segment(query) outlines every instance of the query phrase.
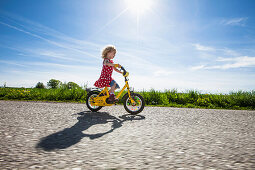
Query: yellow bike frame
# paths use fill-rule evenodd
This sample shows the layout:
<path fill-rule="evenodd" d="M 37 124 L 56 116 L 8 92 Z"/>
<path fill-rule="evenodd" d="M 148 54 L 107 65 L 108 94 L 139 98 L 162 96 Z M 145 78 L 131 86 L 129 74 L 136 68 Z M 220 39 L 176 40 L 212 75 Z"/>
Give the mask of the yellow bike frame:
<path fill-rule="evenodd" d="M 92 106 L 111 106 L 114 104 L 110 104 L 106 103 L 106 99 L 110 97 L 108 90 L 108 89 L 106 86 L 97 96 L 93 98 L 90 102 Z M 132 99 L 129 87 L 128 81 L 129 80 L 125 79 L 125 85 L 116 97 L 116 99 L 118 99 L 126 88 L 128 89 L 128 95 L 131 102 L 133 104 L 136 102 Z"/>

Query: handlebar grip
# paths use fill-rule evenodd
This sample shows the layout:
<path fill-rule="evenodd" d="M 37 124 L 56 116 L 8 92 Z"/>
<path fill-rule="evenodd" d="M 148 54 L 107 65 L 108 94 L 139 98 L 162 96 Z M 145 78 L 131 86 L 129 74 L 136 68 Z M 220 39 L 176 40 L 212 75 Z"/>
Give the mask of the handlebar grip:
<path fill-rule="evenodd" d="M 123 74 L 124 76 L 126 73 L 126 69 L 125 71 L 124 67 L 120 67 L 122 68 L 120 69 L 124 71 Z"/>

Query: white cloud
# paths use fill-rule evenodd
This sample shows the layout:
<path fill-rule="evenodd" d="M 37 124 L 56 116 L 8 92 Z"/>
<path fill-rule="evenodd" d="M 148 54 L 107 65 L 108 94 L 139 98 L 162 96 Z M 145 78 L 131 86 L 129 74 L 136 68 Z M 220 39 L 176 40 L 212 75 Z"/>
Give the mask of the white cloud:
<path fill-rule="evenodd" d="M 237 52 L 233 50 L 229 49 L 222 49 L 223 51 L 226 55 L 234 56 L 238 57 L 236 56 L 240 56 L 241 55 Z"/>
<path fill-rule="evenodd" d="M 248 19 L 248 17 L 240 17 L 242 18 L 236 18 L 228 19 L 224 19 L 220 22 L 224 25 L 237 26 L 245 26 L 245 23 Z"/>
<path fill-rule="evenodd" d="M 193 44 L 198 51 L 215 51 L 215 49 L 213 47 L 205 46 L 198 44 Z"/>
<path fill-rule="evenodd" d="M 0 60 L 0 63 L 8 64 L 13 65 L 24 67 L 26 67 L 26 65 L 24 64 L 17 63 L 12 61 L 2 60 Z"/>
<path fill-rule="evenodd" d="M 47 38 L 44 38 L 43 36 L 30 32 L 18 27 L 14 26 L 10 24 L 5 23 L 0 21 L 0 24 L 4 25 L 8 27 L 24 33 L 31 36 L 45 41 L 52 45 L 56 45 L 55 46 L 70 50 L 77 52 L 78 52 L 87 56 L 92 57 L 98 59 L 98 57 L 85 51 L 86 50 L 82 50 L 78 48 L 71 44 L 71 45 L 68 43 L 58 42 L 51 40 Z"/>
<path fill-rule="evenodd" d="M 197 66 L 191 67 L 191 70 L 198 70 L 206 68 L 205 67 L 205 65 L 201 65 Z"/>
<path fill-rule="evenodd" d="M 89 41 L 86 41 L 73 38 L 62 33 L 51 28 L 36 22 L 30 20 L 19 15 L 16 15 L 12 13 L 10 13 L 6 11 L 0 11 L 3 17 L 7 18 L 7 19 L 16 25 L 23 28 L 23 30 L 28 30 L 32 32 L 36 32 L 43 35 L 47 35 L 57 39 L 61 39 L 63 43 L 63 41 L 69 42 L 70 45 L 75 44 L 76 46 L 77 49 L 79 44 L 80 48 L 87 46 L 100 47 L 99 45 Z"/>
<path fill-rule="evenodd" d="M 235 63 L 226 64 L 221 67 L 223 69 L 236 68 L 247 67 L 251 67 L 255 66 L 255 57 L 242 56 L 244 57 L 228 58 L 220 58 L 217 60 L 223 62 L 228 61 L 233 62 Z"/>
<path fill-rule="evenodd" d="M 0 60 L 0 63 L 8 64 L 9 65 L 20 66 L 28 68 L 31 70 L 35 70 L 33 69 L 36 68 L 45 69 L 53 71 L 60 70 L 65 71 L 63 70 L 69 71 L 67 72 L 78 70 L 76 71 L 85 72 L 91 72 L 97 69 L 94 68 L 96 67 L 90 66 L 77 65 L 71 64 L 63 64 L 48 62 L 18 62 L 6 60 Z M 17 71 L 21 73 L 23 72 L 27 72 L 27 70 L 19 70 L 21 71 Z M 10 69 L 9 69 L 9 71 L 14 71 Z"/>
<path fill-rule="evenodd" d="M 71 61 L 79 63 L 85 63 L 90 64 L 96 61 L 81 59 L 85 57 L 78 57 L 74 54 L 76 53 L 71 53 L 63 51 L 48 50 L 42 49 L 22 49 L 25 51 L 29 53 L 34 56 L 42 56 L 50 58 L 58 59 L 60 61 Z"/>
<path fill-rule="evenodd" d="M 176 89 L 179 91 L 193 90 L 197 90 L 202 92 L 219 93 L 227 93 L 233 90 L 248 89 L 250 90 L 254 88 L 255 78 L 254 80 L 255 74 L 246 74 L 238 73 L 234 74 L 230 72 L 222 72 L 221 74 L 217 74 L 208 70 L 206 70 L 198 74 L 194 72 L 187 71 L 189 70 L 177 73 L 164 77 L 143 76 L 135 75 L 130 75 L 130 86 L 134 87 L 138 91 L 143 89 L 148 90 L 152 88 L 163 91 L 165 89 Z M 122 83 L 122 80 L 117 83 Z"/>
<path fill-rule="evenodd" d="M 251 67 L 255 67 L 255 57 L 243 56 L 242 57 L 228 58 L 219 58 L 215 61 L 222 62 L 228 62 L 228 63 L 221 65 L 214 65 L 208 66 L 202 65 L 191 67 L 191 70 L 195 70 L 208 69 L 223 69 L 223 70 L 227 69 L 236 68 Z"/>
<path fill-rule="evenodd" d="M 203 55 L 207 55 L 207 56 L 211 54 L 213 52 L 218 55 L 219 54 L 221 55 L 234 56 L 236 57 L 241 55 L 240 53 L 235 50 L 234 50 L 227 48 L 218 48 L 210 46 L 206 46 L 196 43 L 198 44 L 193 44 L 191 45 L 195 46 L 196 50 L 203 52 Z"/>
<path fill-rule="evenodd" d="M 153 74 L 153 76 L 158 77 L 163 77 L 168 76 L 172 74 L 174 74 L 174 72 L 166 70 L 160 69 L 161 70 L 156 70 Z"/>

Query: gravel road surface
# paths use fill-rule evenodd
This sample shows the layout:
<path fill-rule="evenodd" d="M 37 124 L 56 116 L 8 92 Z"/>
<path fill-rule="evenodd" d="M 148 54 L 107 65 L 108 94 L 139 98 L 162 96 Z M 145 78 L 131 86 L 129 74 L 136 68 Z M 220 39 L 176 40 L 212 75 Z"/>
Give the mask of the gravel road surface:
<path fill-rule="evenodd" d="M 159 107 L 145 107 L 144 111 L 136 116 L 128 115 L 123 106 L 104 107 L 97 113 L 89 112 L 85 104 L 67 103 L 31 102 L 9 101 L 0 101 L 0 169 L 66 169 L 70 170 L 97 169 L 217 169 L 255 169 L 255 111 L 217 110 Z"/>

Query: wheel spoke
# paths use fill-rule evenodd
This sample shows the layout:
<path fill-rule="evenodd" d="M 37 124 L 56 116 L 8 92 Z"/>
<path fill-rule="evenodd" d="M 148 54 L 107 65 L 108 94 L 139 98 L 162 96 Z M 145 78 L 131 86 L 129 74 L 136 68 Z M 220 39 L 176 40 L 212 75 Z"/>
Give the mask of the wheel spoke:
<path fill-rule="evenodd" d="M 129 97 L 126 101 L 127 108 L 131 111 L 134 112 L 140 110 L 142 105 L 142 101 L 138 96 L 134 96 L 131 98 L 135 101 L 135 105 L 133 105 Z"/>
<path fill-rule="evenodd" d="M 97 106 L 93 105 L 92 106 L 93 98 L 97 96 L 98 95 L 94 94 L 90 96 L 88 100 L 89 100 L 89 106 L 94 109 L 96 109 L 101 106 Z"/>

